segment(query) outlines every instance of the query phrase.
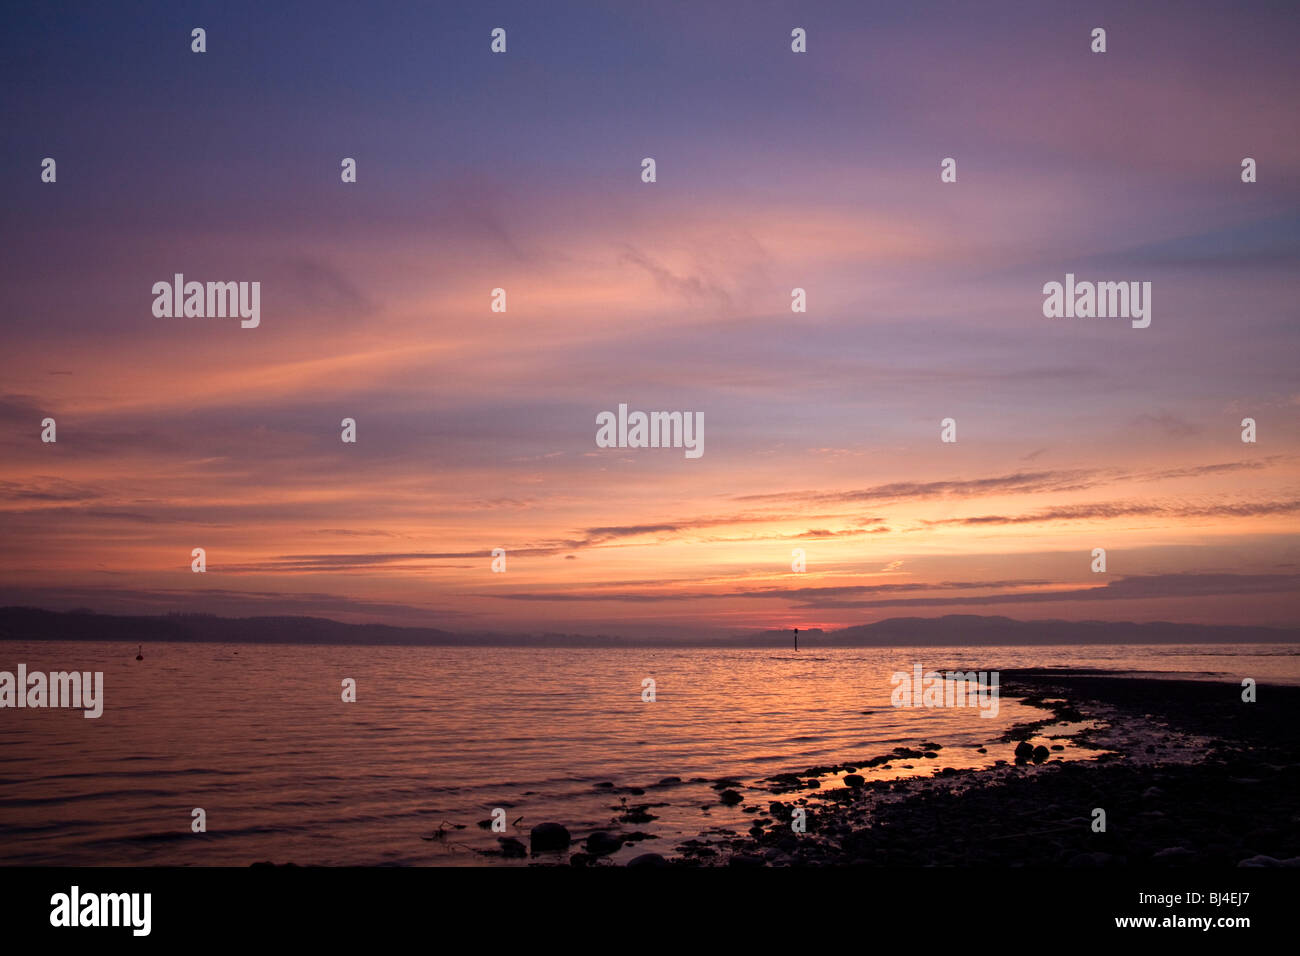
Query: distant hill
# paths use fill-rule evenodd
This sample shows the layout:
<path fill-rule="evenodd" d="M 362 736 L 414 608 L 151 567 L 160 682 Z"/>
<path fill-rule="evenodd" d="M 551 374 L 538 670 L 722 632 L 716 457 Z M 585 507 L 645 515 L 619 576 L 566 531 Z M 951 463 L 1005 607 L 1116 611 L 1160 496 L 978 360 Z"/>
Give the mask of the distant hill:
<path fill-rule="evenodd" d="M 55 612 L 30 608 L 0 607 L 0 640 L 61 640 L 143 642 L 156 641 L 309 644 L 419 644 L 462 643 L 455 634 L 431 628 L 406 628 L 375 624 L 354 625 L 321 618 L 303 617 L 271 617 L 227 618 L 204 614 L 169 614 L 158 616 L 123 616 L 99 614 L 90 611 Z"/>
<path fill-rule="evenodd" d="M 1162 622 L 1141 623 L 1094 621 L 1021 621 L 1005 617 L 970 615 L 949 615 L 936 618 L 898 618 L 834 631 L 827 642 L 842 646 L 914 646 L 1070 644 L 1170 644 L 1257 643 L 1300 643 L 1300 628 L 1279 628 L 1244 626 L 1204 625 Z"/>
<path fill-rule="evenodd" d="M 345 623 L 314 617 L 269 617 L 227 618 L 203 614 L 169 614 L 158 616 L 117 616 L 85 611 L 58 612 L 24 607 L 0 607 L 0 640 L 69 640 L 138 643 L 159 641 L 240 643 L 378 645 L 584 647 L 636 646 L 789 647 L 793 642 L 790 630 L 767 631 L 716 639 L 632 639 L 607 635 L 455 633 L 433 628 Z M 996 616 L 950 615 L 934 618 L 897 618 L 832 631 L 800 630 L 800 647 L 867 647 L 1126 644 L 1300 643 L 1300 629 L 1155 623 L 1040 621 L 1022 621 Z"/>

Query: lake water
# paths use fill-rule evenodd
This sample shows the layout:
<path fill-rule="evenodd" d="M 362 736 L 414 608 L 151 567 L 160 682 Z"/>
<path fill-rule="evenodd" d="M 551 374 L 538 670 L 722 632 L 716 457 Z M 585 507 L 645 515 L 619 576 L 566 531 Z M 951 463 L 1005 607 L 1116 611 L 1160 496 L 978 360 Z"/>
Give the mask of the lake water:
<path fill-rule="evenodd" d="M 655 820 L 630 827 L 656 837 L 620 851 L 619 858 L 650 850 L 671 855 L 674 842 L 710 827 L 747 824 L 742 809 L 719 806 L 708 782 L 727 775 L 749 782 L 773 774 L 868 757 L 925 741 L 942 743 L 941 759 L 891 768 L 892 775 L 930 775 L 937 766 L 986 766 L 995 755 L 977 752 L 1013 723 L 1041 718 L 1044 712 L 1002 698 L 997 718 L 980 717 L 978 708 L 898 709 L 890 705 L 890 674 L 914 667 L 1001 670 L 1032 666 L 1087 666 L 1211 679 L 1300 684 L 1300 659 L 1294 646 L 899 648 L 813 650 L 425 648 L 150 643 L 137 663 L 134 648 L 105 643 L 0 642 L 0 669 L 104 671 L 104 716 L 85 720 L 79 710 L 0 709 L 0 864 L 238 865 L 264 860 L 310 864 L 504 864 L 473 851 L 497 847 L 496 835 L 475 825 L 501 806 L 518 826 L 508 832 L 527 842 L 530 826 L 553 819 L 580 836 L 609 826 L 623 804 L 649 804 Z M 191 810 L 206 810 L 207 833 L 191 833 Z M 357 702 L 341 701 L 342 679 L 357 680 Z M 656 701 L 642 701 L 643 679 L 655 680 Z M 428 841 L 443 822 L 466 827 Z M 684 779 L 680 786 L 649 787 L 667 776 Z"/>

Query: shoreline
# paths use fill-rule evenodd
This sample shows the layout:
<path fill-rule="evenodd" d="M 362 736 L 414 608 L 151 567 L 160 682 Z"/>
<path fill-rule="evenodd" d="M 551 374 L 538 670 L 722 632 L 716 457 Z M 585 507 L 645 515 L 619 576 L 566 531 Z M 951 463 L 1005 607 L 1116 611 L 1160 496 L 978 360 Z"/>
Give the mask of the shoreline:
<path fill-rule="evenodd" d="M 943 766 L 941 745 L 926 741 L 859 761 L 778 774 L 749 783 L 722 777 L 712 783 L 720 803 L 736 806 L 752 818 L 748 830 L 715 826 L 658 853 L 646 834 L 610 828 L 573 844 L 571 854 L 545 853 L 532 857 L 533 865 L 619 865 L 609 857 L 625 845 L 637 847 L 637 856 L 626 863 L 638 866 L 1019 866 L 1042 867 L 1145 866 L 1300 866 L 1300 686 L 1260 685 L 1257 702 L 1244 703 L 1239 683 L 1124 675 L 1120 672 L 1070 668 L 1003 671 L 1000 694 L 1046 711 L 1042 718 L 1015 725 L 986 747 L 994 766 L 964 770 Z M 867 779 L 871 771 L 905 761 L 907 770 L 932 760 L 933 775 Z M 807 831 L 795 833 L 790 821 L 801 809 Z"/>
<path fill-rule="evenodd" d="M 1238 683 L 1127 677 L 1108 671 L 1034 669 L 1003 672 L 1002 694 L 1048 710 L 1043 719 L 1014 727 L 1002 736 L 1006 762 L 989 770 L 937 771 L 933 777 L 838 788 L 815 800 L 775 801 L 757 814 L 749 833 L 716 844 L 716 858 L 690 858 L 700 843 L 688 845 L 685 863 L 725 863 L 738 866 L 847 864 L 897 866 L 967 866 L 1300 865 L 1300 721 L 1300 687 L 1261 685 L 1256 703 L 1243 703 Z M 1074 745 L 1102 751 L 1094 760 L 1015 763 L 1015 744 L 1060 725 L 1086 723 L 1072 735 Z M 806 809 L 807 833 L 796 835 L 785 821 L 796 805 Z M 1094 831 L 1096 809 L 1105 811 L 1105 831 Z"/>

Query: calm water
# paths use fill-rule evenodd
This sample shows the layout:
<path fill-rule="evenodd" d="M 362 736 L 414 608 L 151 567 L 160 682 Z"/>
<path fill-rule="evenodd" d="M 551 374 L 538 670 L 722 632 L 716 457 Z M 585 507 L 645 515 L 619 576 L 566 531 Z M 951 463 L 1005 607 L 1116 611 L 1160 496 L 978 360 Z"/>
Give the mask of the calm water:
<path fill-rule="evenodd" d="M 668 776 L 755 779 L 777 773 L 865 757 L 928 740 L 943 744 L 941 766 L 981 766 L 992 758 L 975 752 L 1014 723 L 1043 715 L 1003 698 L 997 718 L 981 718 L 975 708 L 905 709 L 889 706 L 890 676 L 896 670 L 964 665 L 980 669 L 1073 665 L 1300 684 L 1300 657 L 1293 646 L 1071 647 L 782 650 L 577 650 L 150 644 L 136 663 L 135 649 L 106 643 L 0 643 L 0 670 L 103 670 L 105 714 L 89 721 L 77 710 L 0 710 L 0 863 L 245 865 L 260 860 L 306 864 L 483 864 L 472 848 L 495 847 L 497 836 L 474 825 L 502 806 L 526 843 L 528 827 L 547 820 L 562 822 L 578 837 L 611 824 L 621 795 L 595 785 L 645 786 Z M 748 824 L 740 808 L 700 807 L 717 799 L 706 783 L 687 784 L 625 797 L 631 804 L 672 802 L 650 810 L 659 819 L 632 827 L 658 837 L 620 851 L 619 858 L 650 850 L 670 854 L 676 841 L 708 827 Z M 443 840 L 425 841 L 441 822 L 468 825 Z M 357 680 L 358 702 L 342 703 L 340 683 L 345 676 Z M 206 809 L 208 833 L 190 833 L 191 809 Z M 657 701 L 641 701 L 642 679 L 656 680 Z M 929 775 L 936 762 L 917 761 L 916 775 Z"/>

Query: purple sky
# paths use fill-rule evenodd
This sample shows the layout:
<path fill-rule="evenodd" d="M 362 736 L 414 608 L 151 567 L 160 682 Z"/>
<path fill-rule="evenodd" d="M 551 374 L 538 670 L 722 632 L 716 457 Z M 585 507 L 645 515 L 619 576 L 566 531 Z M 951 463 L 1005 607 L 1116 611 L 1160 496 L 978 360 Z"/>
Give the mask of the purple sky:
<path fill-rule="evenodd" d="M 282 612 L 455 627 L 639 632 L 852 624 L 901 614 L 992 613 L 1014 616 L 1295 624 L 1300 590 L 1297 340 L 1300 162 L 1294 4 L 977 3 L 973 4 L 566 4 L 362 5 L 144 4 L 128 14 L 92 5 L 47 5 L 5 13 L 3 72 L 4 347 L 0 356 L 0 602 L 129 611 Z M 189 279 L 261 282 L 262 323 L 153 316 L 151 286 L 179 271 Z M 595 416 L 618 407 L 703 412 L 707 451 L 596 448 Z M 1151 281 L 1152 323 L 1043 317 L 1044 282 Z M 359 422 L 355 446 L 339 441 L 341 418 Z M 790 52 L 791 28 L 808 30 L 808 53 Z M 488 51 L 492 27 L 508 31 L 505 55 Z M 207 574 L 190 572 L 191 548 L 207 549 Z M 358 182 L 340 182 L 341 158 L 357 159 Z M 206 28 L 208 53 L 189 52 L 194 26 Z M 792 288 L 807 289 L 808 313 L 790 312 Z M 942 158 L 957 159 L 958 182 L 940 183 Z M 940 443 L 940 420 L 957 420 L 958 442 Z M 1090 53 L 1090 32 L 1107 29 L 1107 53 Z M 57 419 L 58 443 L 40 442 L 44 417 Z M 1242 158 L 1258 161 L 1258 183 L 1241 182 Z M 1107 548 L 1107 574 L 1089 570 L 1095 547 Z M 1242 418 L 1257 420 L 1258 442 L 1240 441 Z M 45 156 L 57 159 L 57 183 L 39 180 Z M 640 182 L 645 156 L 657 159 L 657 183 Z M 490 571 L 494 547 L 507 549 L 507 573 Z M 488 308 L 496 287 L 508 290 L 507 313 Z M 791 571 L 792 549 L 805 549 L 807 571 Z"/>

